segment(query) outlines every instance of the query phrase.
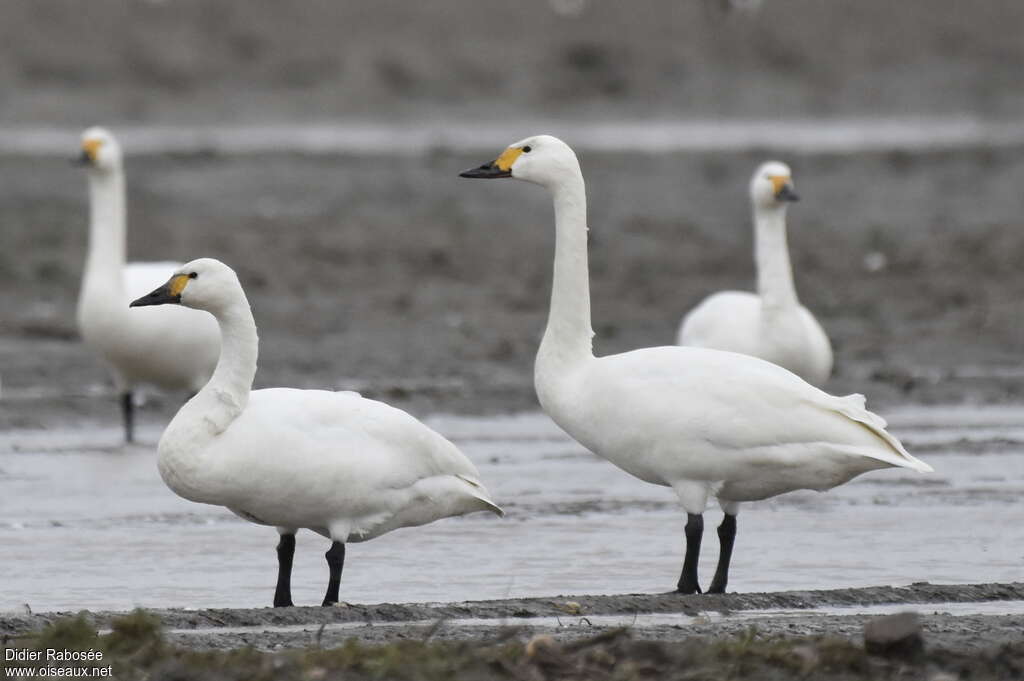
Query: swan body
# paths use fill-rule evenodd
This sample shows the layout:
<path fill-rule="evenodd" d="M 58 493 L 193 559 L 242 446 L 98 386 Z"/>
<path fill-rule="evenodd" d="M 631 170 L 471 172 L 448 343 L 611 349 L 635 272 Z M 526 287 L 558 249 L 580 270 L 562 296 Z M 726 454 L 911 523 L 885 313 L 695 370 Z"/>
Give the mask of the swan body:
<path fill-rule="evenodd" d="M 787 368 L 814 385 L 822 385 L 832 373 L 833 357 L 830 342 L 823 329 L 808 309 L 800 304 L 796 294 L 786 241 L 786 211 L 788 203 L 796 200 L 789 167 L 779 162 L 768 162 L 759 167 L 751 179 L 750 192 L 754 215 L 758 293 L 727 291 L 712 294 L 683 318 L 676 341 L 681 345 L 725 350 L 754 356 Z"/>
<path fill-rule="evenodd" d="M 84 284 L 78 307 L 78 324 L 83 340 L 112 367 L 117 387 L 122 390 L 129 390 L 140 384 L 159 386 L 166 389 L 198 391 L 211 375 L 219 352 L 219 333 L 211 316 L 182 308 L 159 308 L 129 309 L 128 304 L 166 280 L 180 264 L 172 262 L 130 263 L 122 269 L 122 282 L 109 300 L 105 297 L 101 288 L 93 286 L 91 281 Z M 152 353 L 151 347 L 174 347 L 168 352 Z M 110 305 L 111 299 L 118 300 L 118 305 Z"/>
<path fill-rule="evenodd" d="M 180 496 L 195 502 L 225 506 L 240 516 L 258 524 L 289 528 L 307 528 L 341 542 L 363 542 L 400 527 L 418 526 L 444 518 L 482 510 L 499 510 L 488 498 L 473 464 L 449 441 L 403 411 L 352 392 L 275 388 L 252 391 L 244 410 L 198 452 L 191 447 L 209 433 L 208 408 L 203 398 L 181 410 L 160 441 L 158 466 L 165 483 Z"/>
<path fill-rule="evenodd" d="M 133 307 L 176 303 L 210 312 L 220 325 L 224 348 L 212 378 L 176 415 L 161 437 L 157 452 L 160 476 L 174 492 L 191 501 L 224 506 L 250 522 L 278 527 L 287 558 L 280 563 L 275 605 L 290 605 L 290 570 L 296 530 L 306 528 L 332 539 L 332 551 L 327 552 L 332 575 L 324 605 L 336 602 L 345 543 L 365 541 L 395 529 L 426 524 L 442 518 L 478 511 L 502 512 L 490 499 L 474 465 L 449 441 L 403 411 L 353 393 L 279 388 L 251 391 L 258 353 L 258 337 L 249 304 L 233 270 L 217 260 L 200 259 L 180 267 L 166 285 L 135 301 Z"/>
<path fill-rule="evenodd" d="M 90 203 L 90 227 L 88 251 L 77 311 L 78 328 L 85 344 L 111 368 L 117 390 L 123 395 L 126 441 L 132 441 L 132 393 L 139 385 L 150 385 L 169 390 L 198 391 L 212 374 L 220 349 L 220 337 L 216 322 L 208 313 L 180 308 L 129 309 L 128 303 L 163 282 L 180 265 L 171 262 L 125 263 L 125 198 L 122 156 L 116 140 L 108 131 L 93 127 L 83 134 L 81 163 L 88 168 Z"/>
<path fill-rule="evenodd" d="M 927 472 L 931 467 L 907 453 L 899 441 L 885 430 L 885 420 L 865 409 L 863 396 L 834 397 L 825 393 L 784 368 L 752 356 L 713 349 L 674 346 L 649 348 L 605 357 L 593 356 L 588 274 L 585 186 L 576 156 L 564 142 L 549 136 L 535 136 L 515 143 L 491 163 L 463 172 L 464 177 L 513 177 L 540 184 L 553 193 L 556 225 L 555 260 L 549 317 L 535 365 L 535 385 L 542 408 L 563 430 L 590 450 L 643 481 L 671 487 L 688 514 L 686 558 L 678 589 L 686 594 L 698 591 L 696 569 L 707 498 L 717 496 L 727 516 L 719 531 L 723 547 L 711 591 L 725 591 L 739 502 L 756 500 L 799 489 L 827 490 L 875 468 L 898 467 Z"/>
<path fill-rule="evenodd" d="M 679 330 L 678 341 L 679 345 L 731 351 L 760 358 L 788 369 L 813 385 L 822 385 L 831 374 L 833 356 L 829 339 L 813 315 L 802 305 L 783 310 L 767 310 L 760 295 L 739 291 L 722 291 L 709 296 L 685 317 Z"/>
<path fill-rule="evenodd" d="M 566 376 L 538 371 L 538 390 L 543 408 L 565 430 L 592 451 L 646 482 L 675 488 L 688 513 L 702 513 L 709 495 L 728 503 L 759 500 L 797 489 L 827 490 L 868 471 L 892 466 L 929 470 L 926 465 L 909 455 L 898 441 L 884 430 L 885 421 L 865 409 L 863 396 L 834 397 L 823 392 L 776 365 L 741 354 L 703 349 L 667 346 L 634 351 L 590 360 Z"/>

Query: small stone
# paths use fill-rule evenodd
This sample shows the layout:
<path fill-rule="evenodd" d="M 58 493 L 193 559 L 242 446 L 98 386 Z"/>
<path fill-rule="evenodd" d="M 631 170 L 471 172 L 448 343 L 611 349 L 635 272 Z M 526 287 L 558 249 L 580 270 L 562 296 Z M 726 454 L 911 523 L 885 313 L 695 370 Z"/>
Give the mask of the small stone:
<path fill-rule="evenodd" d="M 801 662 L 802 674 L 807 675 L 817 667 L 820 661 L 820 655 L 816 649 L 810 645 L 800 645 L 793 647 L 792 652 L 793 656 Z"/>
<path fill-rule="evenodd" d="M 870 621 L 865 624 L 864 633 L 865 649 L 868 653 L 873 654 L 894 657 L 907 657 L 915 655 L 923 650 L 923 640 L 921 636 L 921 626 L 919 617 L 916 612 L 904 612 L 897 614 L 879 617 Z"/>
<path fill-rule="evenodd" d="M 888 263 L 888 259 L 885 254 L 877 251 L 866 253 L 863 259 L 863 266 L 866 271 L 871 272 L 877 272 L 885 269 Z"/>
<path fill-rule="evenodd" d="M 525 650 L 527 657 L 531 659 L 544 658 L 560 652 L 560 645 L 549 635 L 536 635 L 528 641 Z"/>
<path fill-rule="evenodd" d="M 958 676 L 948 672 L 937 672 L 928 677 L 928 681 L 960 681 Z"/>

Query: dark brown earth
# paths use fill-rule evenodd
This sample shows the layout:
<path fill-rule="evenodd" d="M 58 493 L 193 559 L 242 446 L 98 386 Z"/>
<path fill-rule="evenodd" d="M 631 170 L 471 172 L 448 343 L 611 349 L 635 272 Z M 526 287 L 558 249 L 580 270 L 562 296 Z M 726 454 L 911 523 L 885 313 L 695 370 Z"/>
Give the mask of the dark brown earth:
<path fill-rule="evenodd" d="M 570 622 L 575 618 L 603 615 L 676 613 L 693 616 L 703 613 L 730 613 L 759 610 L 797 611 L 818 608 L 852 608 L 904 603 L 910 609 L 928 610 L 928 604 L 973 603 L 1024 600 L 1024 583 L 956 585 L 941 585 L 922 582 L 903 587 L 888 586 L 842 589 L 758 593 L 702 594 L 686 596 L 677 593 L 649 594 L 559 596 L 551 598 L 521 598 L 440 604 L 434 603 L 406 604 L 344 604 L 332 608 L 312 607 L 183 610 L 179 609 L 150 610 L 167 628 L 177 630 L 216 630 L 222 628 L 312 626 L 343 623 L 388 624 L 406 622 L 415 623 L 473 619 L 529 623 L 530 618 L 563 617 Z M 0 635 L 20 635 L 73 614 L 53 612 L 32 614 L 0 613 Z M 89 621 L 99 628 L 110 628 L 112 620 L 124 614 L 115 612 L 88 613 Z"/>
<path fill-rule="evenodd" d="M 119 1 L 33 0 L 0 6 L 0 120 L 3 124 L 164 122 L 185 123 L 317 120 L 350 117 L 397 119 L 484 117 L 493 120 L 519 115 L 611 118 L 636 116 L 741 117 L 962 114 L 1012 118 L 1024 113 L 1024 96 L 1019 86 L 1024 8 L 1017 0 L 966 3 L 956 0 L 863 0 L 838 4 L 811 0 L 767 0 L 758 16 L 721 12 L 731 0 L 649 0 L 641 5 L 603 0 L 532 0 L 521 2 L 438 0 L 426 3 L 387 0 L 347 2 L 257 3 L 240 0 Z M 553 10 L 575 4 L 584 8 L 578 15 Z"/>
<path fill-rule="evenodd" d="M 526 132 L 521 121 L 715 117 L 774 120 L 802 117 L 965 115 L 1016 121 L 1024 110 L 1018 68 L 1024 57 L 1024 5 L 1015 0 L 969 5 L 953 0 L 872 0 L 838 5 L 810 0 L 767 0 L 759 14 L 723 11 L 728 1 L 626 3 L 574 0 L 499 3 L 464 0 L 303 3 L 302 8 L 243 0 L 151 2 L 40 0 L 0 5 L 0 122 L 12 136 L 24 127 L 144 124 L 213 125 L 366 119 L 404 123 L 482 119 L 509 123 L 508 138 L 494 139 L 494 151 Z M 274 156 L 229 158 L 207 155 L 130 158 L 129 256 L 135 259 L 221 258 L 238 269 L 255 308 L 262 341 L 259 386 L 353 387 L 421 412 L 502 412 L 533 408 L 531 362 L 544 321 L 550 276 L 551 210 L 543 191 L 516 183 L 475 183 L 456 178 L 457 171 L 484 159 L 438 151 L 404 158 Z M 823 322 L 837 349 L 837 372 L 829 391 L 864 391 L 876 408 L 904 401 L 997 402 L 1018 399 L 1022 383 L 1013 372 L 1024 347 L 1020 314 L 1024 149 L 983 148 L 941 153 L 789 156 L 804 201 L 791 212 L 791 245 L 801 297 Z M 745 182 L 763 154 L 587 154 L 582 159 L 590 190 L 595 346 L 602 353 L 671 342 L 679 317 L 710 291 L 753 284 Z M 117 422 L 111 396 L 95 395 L 106 374 L 75 340 L 73 308 L 85 251 L 85 178 L 58 159 L 3 157 L 0 161 L 0 297 L 0 370 L 4 384 L 0 428 Z M 158 396 L 143 418 L 164 424 L 180 398 Z M 887 266 L 867 272 L 865 257 L 882 254 Z"/>
<path fill-rule="evenodd" d="M 258 386 L 353 387 L 424 414 L 438 412 L 503 412 L 535 408 L 531 362 L 545 321 L 552 252 L 550 199 L 538 188 L 514 182 L 474 182 L 457 178 L 457 171 L 482 159 L 438 152 L 427 157 L 394 158 L 273 156 L 234 158 L 130 158 L 128 165 L 130 200 L 129 255 L 136 259 L 221 258 L 236 268 L 253 304 L 262 341 Z M 1024 186 L 1024 152 L 1011 149 L 923 154 L 789 157 L 803 201 L 790 212 L 790 243 L 801 299 L 818 315 L 836 347 L 836 375 L 826 388 L 835 393 L 862 391 L 876 408 L 906 402 L 1005 402 L 1018 400 L 1024 383 L 1015 370 L 1024 351 L 1024 329 L 1019 311 L 1024 285 L 1018 260 L 1024 249 L 1020 188 Z M 581 158 L 589 182 L 595 349 L 599 354 L 673 342 L 678 319 L 710 291 L 752 286 L 751 237 L 745 201 L 745 183 L 760 154 L 639 156 L 590 153 Z M 0 324 L 0 363 L 5 391 L 0 426 L 34 428 L 57 424 L 118 423 L 113 397 L 89 393 L 106 382 L 106 373 L 75 339 L 74 308 L 84 256 L 87 217 L 83 176 L 58 159 L 0 158 L 0 217 L 6 246 L 0 256 L 0 295 L 6 302 Z M 155 425 L 166 422 L 179 402 L 172 395 L 153 404 L 142 417 Z M 883 254 L 886 266 L 870 272 L 864 262 L 871 253 Z"/>

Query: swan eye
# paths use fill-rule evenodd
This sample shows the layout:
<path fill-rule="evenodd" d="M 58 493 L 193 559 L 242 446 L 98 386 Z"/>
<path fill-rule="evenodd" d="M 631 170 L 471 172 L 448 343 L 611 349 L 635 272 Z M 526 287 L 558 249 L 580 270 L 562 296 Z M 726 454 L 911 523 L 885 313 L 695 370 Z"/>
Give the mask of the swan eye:
<path fill-rule="evenodd" d="M 523 153 L 530 153 L 532 150 L 531 146 L 523 146 L 522 149 Z"/>
<path fill-rule="evenodd" d="M 188 277 L 191 279 L 195 279 L 198 277 L 198 273 L 194 271 L 190 273 L 189 273 Z"/>

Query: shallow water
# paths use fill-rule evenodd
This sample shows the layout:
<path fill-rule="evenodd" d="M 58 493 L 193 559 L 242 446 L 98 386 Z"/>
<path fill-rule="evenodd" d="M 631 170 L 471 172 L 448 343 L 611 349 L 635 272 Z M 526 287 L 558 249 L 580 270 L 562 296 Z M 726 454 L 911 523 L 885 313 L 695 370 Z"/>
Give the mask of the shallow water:
<path fill-rule="evenodd" d="M 604 121 L 506 119 L 483 123 L 477 121 L 397 123 L 342 121 L 307 124 L 204 126 L 120 126 L 117 132 L 128 154 L 196 154 L 213 153 L 230 156 L 267 153 L 330 154 L 421 155 L 443 149 L 455 152 L 494 152 L 495 140 L 506 140 L 511 131 L 520 131 L 524 135 L 540 129 L 571 140 L 576 151 L 633 152 L 651 154 L 718 151 L 735 152 L 756 150 L 795 153 L 850 154 L 881 151 L 909 152 L 990 148 L 999 149 L 1024 144 L 1024 125 L 1017 121 L 986 120 L 969 116 L 947 117 L 913 116 L 769 120 L 721 119 L 612 120 Z M 0 136 L 0 154 L 65 157 L 78 143 L 80 129 L 44 128 L 21 128 L 14 134 Z"/>
<path fill-rule="evenodd" d="M 1024 614 L 1024 601 L 996 601 L 979 603 L 894 604 L 869 606 L 834 607 L 793 610 L 772 609 L 729 612 L 708 611 L 693 615 L 680 613 L 647 613 L 643 614 L 542 616 L 522 618 L 453 618 L 444 620 L 444 626 L 490 627 L 497 628 L 512 625 L 565 628 L 580 627 L 627 627 L 634 629 L 670 626 L 688 626 L 729 619 L 756 624 L 762 620 L 777 624 L 779 619 L 815 616 L 872 615 L 889 615 L 913 610 L 923 614 L 948 614 L 958 616 L 985 615 L 1011 615 Z M 298 632 L 315 630 L 330 631 L 360 629 L 368 626 L 402 628 L 420 626 L 428 628 L 437 624 L 438 620 L 378 621 L 337 622 L 321 624 L 270 625 L 186 628 L 168 629 L 171 634 L 204 636 L 213 632 L 219 635 L 274 632 L 279 633 Z"/>
<path fill-rule="evenodd" d="M 477 464 L 494 497 L 509 512 L 505 520 L 482 514 L 392 533 L 366 543 L 349 545 L 341 598 L 351 602 L 443 601 L 581 593 L 661 592 L 673 588 L 682 557 L 684 516 L 669 490 L 639 482 L 576 445 L 539 413 L 497 418 L 435 417 L 428 422 L 456 441 Z M 25 431 L 0 434 L 0 539 L 5 547 L 0 611 L 29 605 L 34 611 L 147 607 L 259 607 L 270 603 L 276 574 L 275 531 L 247 524 L 223 509 L 193 504 L 176 497 L 160 481 L 155 464 L 156 430 L 142 431 L 143 445 L 121 448 L 114 428 L 56 432 Z M 1024 553 L 1024 531 L 1019 510 L 1024 488 L 1024 450 L 1019 408 L 916 407 L 888 413 L 893 431 L 938 471 L 930 476 L 894 470 L 873 472 L 829 493 L 800 492 L 742 507 L 730 589 L 740 591 L 830 588 L 925 581 L 955 583 L 1020 580 Z M 299 534 L 292 593 L 297 604 L 318 604 L 326 584 L 325 539 L 308 532 Z M 708 514 L 701 580 L 709 580 L 717 555 L 717 509 Z"/>

